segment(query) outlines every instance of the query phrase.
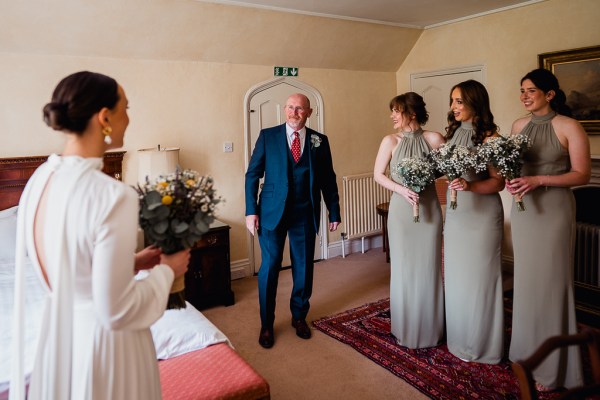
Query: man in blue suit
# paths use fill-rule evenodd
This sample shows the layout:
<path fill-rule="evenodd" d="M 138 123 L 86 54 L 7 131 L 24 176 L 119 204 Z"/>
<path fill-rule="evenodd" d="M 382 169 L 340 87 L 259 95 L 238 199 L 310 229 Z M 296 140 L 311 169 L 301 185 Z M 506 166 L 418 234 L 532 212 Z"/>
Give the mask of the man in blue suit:
<path fill-rule="evenodd" d="M 341 221 L 338 190 L 327 136 L 304 126 L 312 111 L 308 98 L 300 93 L 288 97 L 285 108 L 286 123 L 278 126 L 261 130 L 245 175 L 246 225 L 251 234 L 257 232 L 261 249 L 262 261 L 258 275 L 258 280 L 261 326 L 259 344 L 266 349 L 274 345 L 274 324 L 277 287 L 286 235 L 289 235 L 290 252 L 292 268 L 293 286 L 290 301 L 292 324 L 298 336 L 304 339 L 311 338 L 311 332 L 306 322 L 313 281 L 313 260 L 316 234 L 319 230 L 321 193 L 329 213 L 329 231 L 335 231 Z M 259 180 L 264 177 L 262 189 L 258 198 Z"/>

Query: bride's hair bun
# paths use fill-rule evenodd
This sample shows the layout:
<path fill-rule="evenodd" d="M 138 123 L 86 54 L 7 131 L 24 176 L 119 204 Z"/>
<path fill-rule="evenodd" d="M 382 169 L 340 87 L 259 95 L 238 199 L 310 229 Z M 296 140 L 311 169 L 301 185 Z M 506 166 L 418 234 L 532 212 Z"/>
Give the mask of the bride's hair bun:
<path fill-rule="evenodd" d="M 71 130 L 69 126 L 68 108 L 68 104 L 54 102 L 50 102 L 44 106 L 43 111 L 43 118 L 45 123 L 51 128 L 55 130 Z"/>
<path fill-rule="evenodd" d="M 83 134 L 91 118 L 103 108 L 113 109 L 119 100 L 118 85 L 114 79 L 102 74 L 86 71 L 82 71 L 70 75 L 62 79 L 54 90 L 51 101 L 43 107 L 43 119 L 48 126 L 55 130 L 65 131 L 77 134 Z"/>

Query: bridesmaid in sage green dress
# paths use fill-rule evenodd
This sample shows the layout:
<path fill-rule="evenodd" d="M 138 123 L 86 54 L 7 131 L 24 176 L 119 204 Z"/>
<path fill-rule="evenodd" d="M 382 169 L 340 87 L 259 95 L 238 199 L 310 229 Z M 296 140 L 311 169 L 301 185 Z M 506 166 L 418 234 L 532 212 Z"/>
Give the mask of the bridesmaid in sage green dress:
<path fill-rule="evenodd" d="M 441 242 L 442 220 L 441 209 L 433 183 L 419 194 L 400 184 L 401 180 L 395 172 L 398 162 L 405 158 L 426 154 L 444 144 L 444 138 L 440 133 L 422 130 L 421 125 L 426 123 L 428 116 L 423 98 L 414 92 L 409 92 L 392 99 L 390 103 L 391 117 L 397 132 L 383 137 L 374 165 L 374 179 L 380 184 L 393 192 L 390 202 L 387 227 L 390 249 L 391 272 L 390 295 L 391 333 L 396 337 L 398 344 L 414 349 L 436 346 L 442 338 L 444 329 L 444 301 L 441 268 Z M 413 222 L 413 206 L 419 203 L 420 215 L 420 223 Z M 385 173 L 389 166 L 391 179 Z"/>
<path fill-rule="evenodd" d="M 509 356 L 510 360 L 515 361 L 528 357 L 548 338 L 556 335 L 573 334 L 577 332 L 573 290 L 573 254 L 575 218 L 575 202 L 570 187 L 588 184 L 591 173 L 591 160 L 588 136 L 578 121 L 570 117 L 570 110 L 565 103 L 565 96 L 555 76 L 548 70 L 537 68 L 521 79 L 521 101 L 531 114 L 514 122 L 511 133 L 526 135 L 531 141 L 531 146 L 525 154 L 522 176 L 505 183 L 509 192 L 522 194 L 525 210 L 517 211 L 514 202 L 511 214 L 512 237 L 514 256 L 514 294 L 512 335 Z M 538 367 L 532 372 L 539 389 L 545 390 L 561 387 L 571 388 L 583 384 L 580 353 L 578 346 L 571 346 L 563 351 L 555 351 Z"/>
<path fill-rule="evenodd" d="M 479 174 L 471 170 L 449 183 L 448 190 L 457 190 L 457 208 L 453 209 L 447 205 L 444 228 L 444 263 L 447 345 L 450 352 L 461 360 L 492 364 L 500 362 L 503 355 L 504 313 L 501 265 L 501 252 L 504 218 L 502 203 L 498 192 L 504 189 L 504 180 L 493 167 Z M 474 80 L 469 80 L 456 85 L 451 89 L 450 104 L 451 109 L 448 115 L 447 143 L 466 146 L 472 148 L 498 135 L 493 115 L 490 109 L 488 93 L 482 84 Z"/>

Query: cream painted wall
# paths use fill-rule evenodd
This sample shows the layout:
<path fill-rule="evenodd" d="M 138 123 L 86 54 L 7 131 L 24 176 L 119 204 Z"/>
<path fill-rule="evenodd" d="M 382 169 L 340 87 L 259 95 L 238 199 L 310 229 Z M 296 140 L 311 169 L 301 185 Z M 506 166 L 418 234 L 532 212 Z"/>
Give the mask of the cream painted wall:
<path fill-rule="evenodd" d="M 537 54 L 596 45 L 600 44 L 600 31 L 597 27 L 600 16 L 600 2 L 596 0 L 550 0 L 528 6 L 424 31 L 411 52 L 397 73 L 398 93 L 410 90 L 410 73 L 439 70 L 477 64 L 485 64 L 487 79 L 486 85 L 490 94 L 492 110 L 503 134 L 508 134 L 514 120 L 526 114 L 519 100 L 519 83 L 522 76 L 537 66 Z M 506 224 L 505 237 L 505 253 L 510 257 L 512 253 L 509 222 L 511 198 L 503 191 Z M 592 154 L 600 154 L 600 135 L 590 136 Z"/>
<path fill-rule="evenodd" d="M 53 89 L 60 79 L 70 73 L 85 69 L 106 73 L 116 78 L 125 89 L 130 102 L 129 114 L 131 121 L 125 140 L 124 181 L 133 185 L 137 177 L 136 150 L 158 145 L 181 148 L 180 159 L 182 165 L 213 176 L 219 194 L 226 200 L 218 209 L 219 218 L 231 226 L 231 261 L 242 261 L 248 258 L 244 214 L 244 153 L 243 100 L 247 91 L 254 85 L 272 78 L 272 67 L 230 64 L 180 61 L 163 61 L 0 53 L 0 119 L 3 129 L 0 157 L 47 154 L 62 151 L 63 135 L 46 127 L 41 120 L 41 108 L 49 99 Z M 394 96 L 396 80 L 394 72 L 369 72 L 300 68 L 299 79 L 319 89 L 324 101 L 324 133 L 330 137 L 340 193 L 342 175 L 371 171 L 381 137 L 390 130 L 387 106 L 389 99 Z M 223 141 L 234 142 L 234 153 L 222 153 Z M 339 231 L 330 236 L 330 241 L 339 240 Z"/>

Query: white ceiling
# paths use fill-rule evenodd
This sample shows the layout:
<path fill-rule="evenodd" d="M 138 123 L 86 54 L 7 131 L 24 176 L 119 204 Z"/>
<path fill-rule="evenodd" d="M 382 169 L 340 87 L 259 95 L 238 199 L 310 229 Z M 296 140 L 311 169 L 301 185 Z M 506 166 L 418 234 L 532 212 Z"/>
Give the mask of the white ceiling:
<path fill-rule="evenodd" d="M 474 17 L 540 2 L 546 0 L 299 0 L 198 0 L 206 2 L 258 8 L 320 16 L 354 20 L 414 28 L 427 28 Z"/>

